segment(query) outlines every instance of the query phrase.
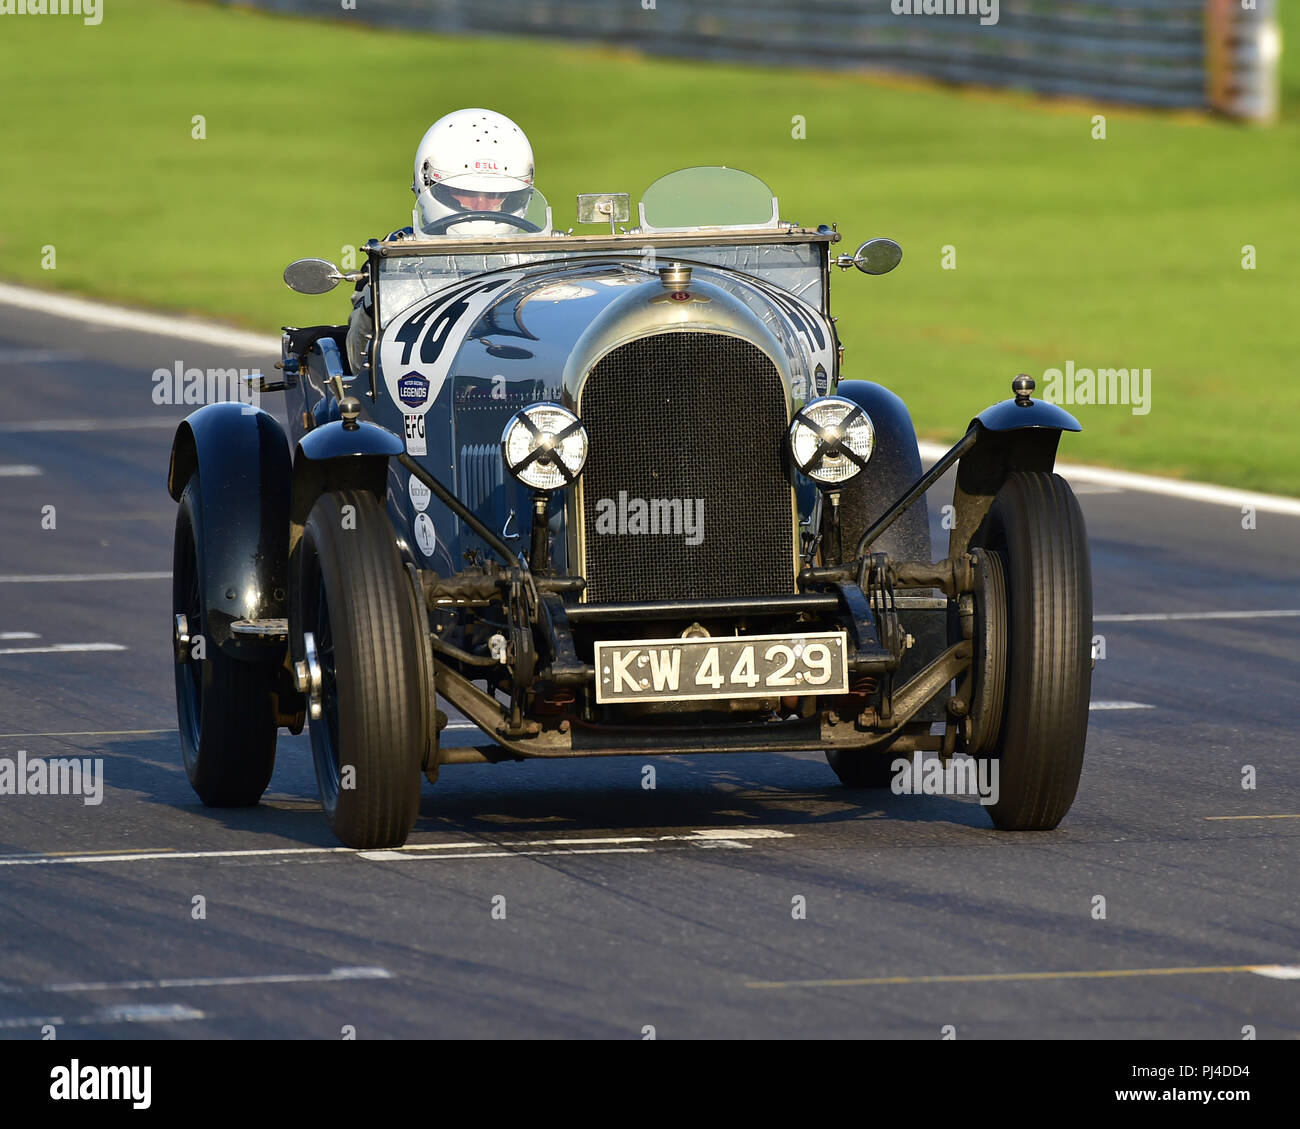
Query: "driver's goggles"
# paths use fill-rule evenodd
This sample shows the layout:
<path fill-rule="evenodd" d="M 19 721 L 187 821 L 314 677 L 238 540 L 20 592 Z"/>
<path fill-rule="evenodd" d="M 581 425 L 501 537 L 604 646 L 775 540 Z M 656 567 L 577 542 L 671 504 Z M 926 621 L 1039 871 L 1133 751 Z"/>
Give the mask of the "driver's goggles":
<path fill-rule="evenodd" d="M 484 210 L 514 212 L 521 212 L 526 208 L 532 192 L 532 188 L 526 188 L 512 192 L 491 192 L 452 188 L 445 184 L 436 184 L 431 186 L 430 191 L 435 200 L 447 207 L 456 210 Z M 489 201 L 489 207 L 471 207 L 463 201 L 468 200 L 473 204 L 485 199 Z"/>

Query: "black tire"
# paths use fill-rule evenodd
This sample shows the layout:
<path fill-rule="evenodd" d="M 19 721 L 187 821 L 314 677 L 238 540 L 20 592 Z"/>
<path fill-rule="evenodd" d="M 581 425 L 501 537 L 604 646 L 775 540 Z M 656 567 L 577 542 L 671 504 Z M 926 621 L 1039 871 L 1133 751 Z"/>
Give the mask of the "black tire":
<path fill-rule="evenodd" d="M 869 789 L 889 788 L 895 773 L 891 766 L 897 755 L 887 751 L 827 750 L 825 755 L 829 765 L 844 786 L 852 788 Z"/>
<path fill-rule="evenodd" d="M 1009 621 L 1004 710 L 1000 735 L 990 754 L 999 760 L 999 800 L 988 809 L 995 826 L 1005 831 L 1053 830 L 1071 808 L 1081 775 L 1087 731 L 1091 681 L 1092 580 L 1084 519 L 1072 490 L 1060 476 L 1043 472 L 1018 472 L 1010 475 L 995 499 L 985 527 L 983 545 L 1002 559 Z"/>
<path fill-rule="evenodd" d="M 393 528 L 382 505 L 370 491 L 351 489 L 324 493 L 313 506 L 304 530 L 299 552 L 295 655 L 302 653 L 304 633 L 314 634 L 322 677 L 322 716 L 309 724 L 320 797 L 332 830 L 346 846 L 361 849 L 401 846 L 418 818 L 424 741 L 420 642 L 412 614 L 413 600 L 396 546 Z M 352 787 L 344 786 L 344 769 L 353 768 Z"/>
<path fill-rule="evenodd" d="M 281 664 L 279 660 L 245 661 L 230 657 L 210 644 L 211 636 L 201 592 L 203 546 L 198 472 L 194 473 L 183 491 L 177 516 L 173 561 L 173 624 L 178 613 L 186 616 L 191 642 L 189 652 L 192 657 L 196 636 L 204 636 L 204 657 L 183 662 L 173 639 L 178 724 L 185 768 L 191 784 L 205 805 L 219 807 L 256 805 L 270 782 L 274 766 L 277 732 L 274 693 Z"/>

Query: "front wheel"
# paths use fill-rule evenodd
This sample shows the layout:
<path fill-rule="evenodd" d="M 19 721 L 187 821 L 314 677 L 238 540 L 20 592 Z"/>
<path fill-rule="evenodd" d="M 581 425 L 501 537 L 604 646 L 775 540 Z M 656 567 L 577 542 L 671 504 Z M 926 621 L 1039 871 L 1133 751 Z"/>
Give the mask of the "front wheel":
<path fill-rule="evenodd" d="M 1007 621 L 1004 707 L 1000 732 L 987 755 L 997 758 L 999 797 L 988 809 L 999 830 L 1049 830 L 1056 827 L 1071 807 L 1081 774 L 1087 730 L 1091 679 L 1092 582 L 1084 518 L 1072 490 L 1060 476 L 1043 472 L 1018 472 L 1010 475 L 995 499 L 987 521 L 984 547 L 998 556 L 1004 573 Z"/>
<path fill-rule="evenodd" d="M 320 796 L 331 829 L 346 846 L 361 849 L 401 846 L 418 818 L 424 739 L 421 641 L 412 614 L 413 604 L 391 525 L 382 505 L 370 491 L 350 489 L 322 494 L 311 511 L 300 542 L 296 654 L 305 655 L 309 677 L 315 682 L 310 735 Z"/>

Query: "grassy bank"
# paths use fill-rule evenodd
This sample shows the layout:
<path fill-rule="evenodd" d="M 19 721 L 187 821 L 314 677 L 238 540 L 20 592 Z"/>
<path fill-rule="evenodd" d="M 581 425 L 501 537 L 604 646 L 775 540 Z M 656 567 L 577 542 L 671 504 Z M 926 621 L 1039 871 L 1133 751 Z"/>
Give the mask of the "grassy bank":
<path fill-rule="evenodd" d="M 330 257 L 409 220 L 410 161 L 416 141 L 433 118 L 460 105 L 491 105 L 524 124 L 538 153 L 538 181 L 567 227 L 576 191 L 640 191 L 664 171 L 693 164 L 734 164 L 764 177 L 781 197 L 783 216 L 809 224 L 837 221 L 848 242 L 886 233 L 904 244 L 905 264 L 888 277 L 841 276 L 835 298 L 849 375 L 884 380 L 909 400 L 923 436 L 951 440 L 979 408 L 1008 394 L 1011 375 L 1066 367 L 1151 369 L 1150 411 L 1137 415 L 1128 406 L 1078 407 L 1086 432 L 1065 442 L 1064 457 L 1300 495 L 1300 385 L 1294 340 L 1300 316 L 1300 117 L 1293 102 L 1280 126 L 1262 131 L 1213 120 L 880 82 L 853 76 L 645 59 L 606 50 L 515 40 L 442 38 L 271 18 L 255 12 L 167 0 L 110 4 L 97 28 L 67 17 L 6 17 L 0 47 L 0 156 L 5 172 L 0 227 L 0 278 L 217 317 L 274 333 L 280 323 L 342 320 L 346 298 L 308 299 L 286 291 L 278 276 L 286 261 L 309 253 Z M 1287 91 L 1299 92 L 1300 21 L 1291 9 Z M 1092 140 L 1092 113 L 1107 114 L 1107 140 Z M 1245 244 L 1257 247 L 1258 269 L 1240 268 Z M 956 271 L 940 267 L 944 247 L 956 248 Z M 56 270 L 41 269 L 44 246 L 55 247 Z M 806 120 L 806 140 L 791 137 L 794 116 Z M 192 138 L 196 114 L 203 116 L 206 139 Z"/>

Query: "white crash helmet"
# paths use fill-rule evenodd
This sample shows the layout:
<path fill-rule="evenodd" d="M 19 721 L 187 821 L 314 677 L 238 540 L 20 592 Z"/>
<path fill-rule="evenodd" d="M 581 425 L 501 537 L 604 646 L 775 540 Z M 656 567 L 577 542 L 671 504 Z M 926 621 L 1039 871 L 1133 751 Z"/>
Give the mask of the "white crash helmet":
<path fill-rule="evenodd" d="M 425 227 L 437 220 L 468 210 L 498 210 L 523 218 L 531 198 L 535 166 L 531 146 L 521 127 L 503 115 L 483 108 L 460 109 L 441 118 L 427 130 L 416 151 L 412 189 L 417 199 L 416 214 L 417 228 Z M 480 220 L 453 225 L 447 235 L 491 235 L 519 233 L 520 229 L 513 225 Z M 490 207 L 469 207 L 456 198 L 467 194 L 488 197 Z"/>

